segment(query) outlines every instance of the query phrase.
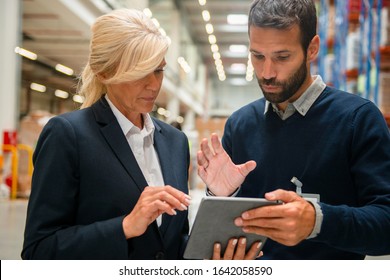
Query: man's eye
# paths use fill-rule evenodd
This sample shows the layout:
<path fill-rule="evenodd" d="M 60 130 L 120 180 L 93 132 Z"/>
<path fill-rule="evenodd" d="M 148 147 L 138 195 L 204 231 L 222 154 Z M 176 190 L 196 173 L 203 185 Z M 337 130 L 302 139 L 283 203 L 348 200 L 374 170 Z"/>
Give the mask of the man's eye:
<path fill-rule="evenodd" d="M 278 56 L 277 59 L 283 61 L 284 60 L 288 60 L 289 58 L 289 56 Z"/>

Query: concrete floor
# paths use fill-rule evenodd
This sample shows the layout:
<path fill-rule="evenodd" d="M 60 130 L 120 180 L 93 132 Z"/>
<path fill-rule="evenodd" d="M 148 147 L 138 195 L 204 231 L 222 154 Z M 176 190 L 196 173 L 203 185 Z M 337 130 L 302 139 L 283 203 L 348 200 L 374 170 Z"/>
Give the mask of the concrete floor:
<path fill-rule="evenodd" d="M 20 255 L 22 247 L 26 213 L 28 200 L 24 199 L 10 200 L 1 199 L 0 202 L 0 260 L 19 260 L 21 259 Z M 195 189 L 190 192 L 192 199 L 192 203 L 189 209 L 189 216 L 190 226 L 192 225 L 201 199 L 205 194 L 203 189 Z M 365 259 L 381 259 L 390 260 L 390 255 L 385 256 L 373 257 L 369 256 Z"/>
<path fill-rule="evenodd" d="M 21 259 L 20 255 L 22 248 L 25 223 L 28 200 L 24 199 L 11 200 L 5 199 L 0 199 L 0 260 L 19 260 Z M 194 220 L 201 197 L 204 195 L 204 190 L 196 189 L 191 191 L 192 201 L 191 207 L 189 209 L 189 217 L 191 226 Z"/>

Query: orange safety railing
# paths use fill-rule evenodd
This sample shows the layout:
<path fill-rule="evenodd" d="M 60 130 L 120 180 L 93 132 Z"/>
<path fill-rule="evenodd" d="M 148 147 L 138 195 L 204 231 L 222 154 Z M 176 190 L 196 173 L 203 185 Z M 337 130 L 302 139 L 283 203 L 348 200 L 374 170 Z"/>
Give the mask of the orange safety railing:
<path fill-rule="evenodd" d="M 28 171 L 28 176 L 32 176 L 33 168 L 32 160 L 33 150 L 30 146 L 23 144 L 19 144 L 15 147 L 14 145 L 7 144 L 3 144 L 2 147 L 3 151 L 7 151 L 11 153 L 11 172 L 12 176 L 11 195 L 11 199 L 17 199 L 18 178 L 19 156 L 19 150 L 23 150 L 27 152 L 28 156 L 28 166 L 27 173 Z"/>
<path fill-rule="evenodd" d="M 11 199 L 16 199 L 17 195 L 17 189 L 18 169 L 18 153 L 17 148 L 13 145 L 8 144 L 4 144 L 3 146 L 2 144 L 3 151 L 7 151 L 11 153 L 11 168 L 12 178 L 11 195 Z"/>
<path fill-rule="evenodd" d="M 28 156 L 28 169 L 27 171 L 29 176 L 32 176 L 33 168 L 32 158 L 33 154 L 33 150 L 29 145 L 23 144 L 18 144 L 17 147 L 18 150 L 23 150 L 27 152 Z"/>

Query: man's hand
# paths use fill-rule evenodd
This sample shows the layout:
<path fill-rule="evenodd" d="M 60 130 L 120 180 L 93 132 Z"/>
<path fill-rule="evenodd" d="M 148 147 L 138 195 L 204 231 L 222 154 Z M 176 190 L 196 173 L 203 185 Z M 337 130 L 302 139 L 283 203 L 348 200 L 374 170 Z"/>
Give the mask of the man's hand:
<path fill-rule="evenodd" d="M 265 194 L 265 198 L 272 201 L 279 200 L 285 202 L 279 205 L 265 206 L 244 212 L 240 217 L 235 219 L 235 225 L 242 227 L 244 232 L 257 234 L 266 236 L 277 242 L 287 246 L 293 246 L 299 243 L 310 235 L 314 227 L 316 216 L 314 206 L 309 202 L 295 193 L 296 192 L 281 190 L 281 189 Z"/>
<path fill-rule="evenodd" d="M 201 150 L 197 152 L 198 174 L 211 192 L 218 196 L 229 196 L 242 184 L 246 177 L 256 166 L 256 161 L 249 161 L 243 164 L 237 165 L 234 164 L 222 146 L 220 141 L 217 135 L 214 132 L 211 136 L 211 140 L 212 150 L 210 147 L 207 139 L 202 139 L 200 146 Z"/>

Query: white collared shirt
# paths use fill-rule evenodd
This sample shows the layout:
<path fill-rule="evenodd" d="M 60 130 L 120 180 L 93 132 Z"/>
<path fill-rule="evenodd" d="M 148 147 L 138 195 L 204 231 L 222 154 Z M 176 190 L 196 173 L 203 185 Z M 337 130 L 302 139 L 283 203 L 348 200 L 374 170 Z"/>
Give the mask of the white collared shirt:
<path fill-rule="evenodd" d="M 154 133 L 155 127 L 149 114 L 143 114 L 144 126 L 141 130 L 136 126 L 121 113 L 109 99 L 107 95 L 104 95 L 123 132 L 140 168 L 149 186 L 163 186 L 165 185 L 158 156 L 153 144 L 154 144 Z M 161 225 L 161 215 L 156 219 L 159 226 Z"/>
<path fill-rule="evenodd" d="M 285 120 L 291 116 L 297 111 L 304 117 L 313 104 L 323 91 L 327 85 L 322 80 L 321 76 L 317 75 L 313 76 L 314 80 L 313 82 L 306 90 L 297 100 L 292 103 L 289 103 L 285 111 L 282 111 L 277 108 L 276 104 L 273 104 L 266 100 L 264 113 L 265 115 L 268 111 L 271 103 L 272 104 L 273 109 L 278 115 L 282 120 Z"/>

